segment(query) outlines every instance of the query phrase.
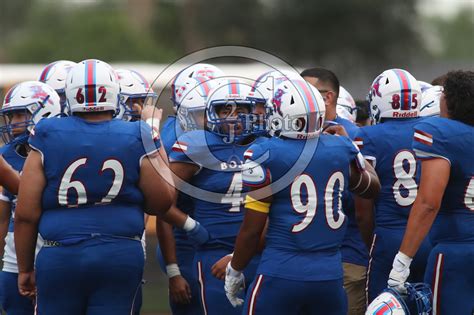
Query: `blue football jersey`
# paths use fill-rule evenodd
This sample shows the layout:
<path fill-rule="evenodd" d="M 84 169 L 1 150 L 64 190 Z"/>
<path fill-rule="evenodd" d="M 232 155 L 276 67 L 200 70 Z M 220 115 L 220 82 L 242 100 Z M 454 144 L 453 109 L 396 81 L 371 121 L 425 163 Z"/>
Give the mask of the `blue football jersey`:
<path fill-rule="evenodd" d="M 226 143 L 222 138 L 215 134 L 204 130 L 195 130 L 183 134 L 174 145 L 169 156 L 171 163 L 176 162 L 192 163 L 199 166 L 200 170 L 192 179 L 190 191 L 183 191 L 193 196 L 194 212 L 194 218 L 202 224 L 210 233 L 211 239 L 205 244 L 205 248 L 224 248 L 233 250 L 235 240 L 243 220 L 242 189 L 242 176 L 241 171 L 243 163 L 243 154 L 250 145 L 241 145 Z M 266 138 L 259 138 L 253 143 L 261 141 Z"/>
<path fill-rule="evenodd" d="M 416 197 L 419 180 L 419 164 L 412 149 L 413 129 L 414 125 L 420 121 L 420 119 L 399 119 L 397 120 L 389 120 L 380 124 L 359 128 L 355 141 L 363 155 L 369 160 L 373 161 L 375 170 L 380 180 L 381 185 L 381 189 L 378 197 L 375 201 L 375 220 L 376 226 L 387 228 L 405 229 L 411 207 Z"/>
<path fill-rule="evenodd" d="M 341 117 L 337 116 L 334 121 L 334 122 L 343 126 L 347 132 L 349 136 L 350 139 L 354 139 L 356 135 L 359 128 L 355 124 L 348 120 Z"/>
<path fill-rule="evenodd" d="M 317 281 L 339 279 L 343 275 L 340 249 L 346 230 L 347 221 L 342 208 L 342 195 L 348 188 L 350 163 L 356 159 L 359 151 L 347 137 L 321 135 L 319 139 L 299 140 L 272 138 L 260 144 L 252 145 L 246 153 L 247 159 L 243 174 L 245 186 L 258 186 L 263 183 L 272 183 L 273 198 L 269 212 L 269 223 L 266 238 L 266 244 L 257 273 L 286 279 L 302 281 Z"/>
<path fill-rule="evenodd" d="M 430 232 L 431 241 L 435 243 L 446 242 L 474 242 L 474 164 L 473 160 L 474 154 L 474 127 L 455 120 L 437 117 L 430 117 L 415 125 L 415 130 L 413 142 L 413 147 L 418 159 L 444 158 L 451 164 L 451 171 L 448 184 L 444 193 L 439 213 Z"/>
<path fill-rule="evenodd" d="M 4 149 L 4 153 L 2 155 L 6 162 L 12 166 L 12 168 L 19 172 L 21 172 L 26 159 L 26 157 L 19 154 L 16 149 L 16 145 L 7 144 Z M 16 205 L 16 196 L 11 193 L 6 189 L 4 188 L 2 192 L 3 197 L 5 197 L 11 205 L 10 209 L 11 211 L 10 221 L 8 231 L 13 233 L 14 229 L 14 212 Z"/>
<path fill-rule="evenodd" d="M 172 147 L 176 141 L 184 132 L 180 126 L 177 120 L 176 116 L 168 116 L 166 120 L 162 125 L 160 133 L 162 142 L 166 152 L 169 156 Z"/>
<path fill-rule="evenodd" d="M 11 193 L 6 189 L 4 188 L 0 195 L 0 199 L 5 202 L 9 203 L 10 207 L 10 219 L 7 234 L 5 238 L 5 244 L 3 258 L 3 271 L 11 273 L 18 273 L 17 259 L 14 241 L 14 225 L 15 211 L 17 204 L 17 196 Z M 2 149 L 2 156 L 13 168 L 19 172 L 21 172 L 24 164 L 26 160 L 26 156 L 20 154 L 18 150 L 17 151 L 18 145 L 14 143 L 6 144 Z M 37 254 L 42 245 L 42 239 L 39 234 L 36 249 Z"/>
<path fill-rule="evenodd" d="M 175 116 L 168 116 L 167 120 L 164 123 L 160 133 L 162 142 L 168 157 L 171 153 L 172 147 L 175 143 L 178 137 L 182 135 L 184 132 L 181 128 Z M 179 192 L 177 198 L 176 206 L 183 212 L 192 216 L 193 216 L 193 207 L 192 198 L 187 195 L 183 193 Z M 191 240 L 189 240 L 184 230 L 174 227 L 173 228 L 176 244 L 179 248 L 185 246 L 190 248 L 194 247 L 194 242 Z"/>
<path fill-rule="evenodd" d="M 29 140 L 30 146 L 42 154 L 44 171 L 47 183 L 43 192 L 42 205 L 43 212 L 38 230 L 46 240 L 80 240 L 88 238 L 92 235 L 105 235 L 129 237 L 141 236 L 144 228 L 143 211 L 144 197 L 138 186 L 141 160 L 148 155 L 155 154 L 157 150 L 151 135 L 151 129 L 147 124 L 140 122 L 127 122 L 120 120 L 114 120 L 99 122 L 91 122 L 72 116 L 73 117 L 44 119 L 37 124 Z"/>

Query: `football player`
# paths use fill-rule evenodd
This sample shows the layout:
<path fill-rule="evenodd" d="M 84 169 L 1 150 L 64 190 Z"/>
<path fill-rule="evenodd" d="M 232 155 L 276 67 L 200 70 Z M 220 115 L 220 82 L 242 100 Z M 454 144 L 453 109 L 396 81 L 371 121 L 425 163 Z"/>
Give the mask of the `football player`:
<path fill-rule="evenodd" d="M 117 75 L 120 88 L 120 94 L 119 111 L 116 118 L 125 120 L 126 121 L 135 121 L 140 120 L 142 109 L 146 106 L 155 106 L 158 96 L 153 90 L 148 81 L 138 72 L 133 70 L 117 69 L 115 71 Z"/>
<path fill-rule="evenodd" d="M 258 241 L 269 219 L 266 237 L 266 245 L 261 258 L 256 277 L 248 291 L 244 308 L 245 314 L 347 314 L 347 302 L 342 279 L 343 274 L 340 248 L 345 232 L 347 221 L 342 209 L 342 192 L 348 189 L 366 196 L 376 196 L 379 185 L 374 170 L 366 170 L 360 153 L 347 136 L 319 135 L 322 129 L 325 111 L 324 102 L 318 91 L 303 80 L 294 80 L 281 83 L 275 93 L 268 124 L 274 137 L 250 147 L 245 153 L 246 160 L 243 172 L 244 184 L 253 189 L 246 198 L 246 214 L 236 242 L 233 257 L 227 268 L 225 283 L 226 294 L 232 305 L 237 306 L 244 302 L 237 295 L 245 280 L 242 272 L 256 252 Z M 282 189 L 278 189 L 279 184 L 283 183 Z"/>
<path fill-rule="evenodd" d="M 206 130 L 197 130 L 188 132 L 180 136 L 172 148 L 170 155 L 170 169 L 186 184 L 177 187 L 186 193 L 193 192 L 194 214 L 195 218 L 206 228 L 210 235 L 210 239 L 197 248 L 194 267 L 198 276 L 201 303 L 204 314 L 241 314 L 241 308 L 234 308 L 228 303 L 222 285 L 222 281 L 212 275 L 212 267 L 220 258 L 232 253 L 236 236 L 243 218 L 242 195 L 242 183 L 241 168 L 243 163 L 242 158 L 244 152 L 251 142 L 250 136 L 253 126 L 247 124 L 249 115 L 253 110 L 255 102 L 248 100 L 247 96 L 251 87 L 234 79 L 219 81 L 217 86 L 209 92 L 206 109 Z M 248 272 L 253 274 L 255 270 L 249 267 Z M 192 184 L 188 191 L 183 190 Z M 248 279 L 252 279 L 253 275 L 249 275 Z"/>
<path fill-rule="evenodd" d="M 298 73 L 287 70 L 272 70 L 263 73 L 257 78 L 253 84 L 248 96 L 248 99 L 255 102 L 254 114 L 256 115 L 255 129 L 253 134 L 259 136 L 263 136 L 267 135 L 267 129 L 265 125 L 265 104 L 272 99 L 275 89 L 281 82 L 292 79 L 301 79 Z"/>
<path fill-rule="evenodd" d="M 7 92 L 0 115 L 3 119 L 3 125 L 0 130 L 6 144 L 2 149 L 2 157 L 20 173 L 30 149 L 27 143 L 28 136 L 36 124 L 44 118 L 58 116 L 61 112 L 60 96 L 49 86 L 37 81 L 27 81 L 14 86 Z M 5 246 L 3 258 L 4 263 L 0 278 L 1 295 L 0 304 L 8 314 L 34 314 L 34 306 L 31 300 L 19 294 L 18 289 L 18 270 L 16 254 L 14 244 L 14 220 L 17 197 L 5 188 L 0 198 L 0 209 L 3 222 L 8 222 L 8 230 L 0 236 L 5 239 Z M 36 254 L 43 243 L 40 236 L 36 248 Z"/>
<path fill-rule="evenodd" d="M 365 291 L 366 273 L 368 261 L 368 251 L 363 241 L 356 221 L 353 196 L 346 190 L 343 197 L 343 207 L 348 219 L 348 224 L 345 237 L 342 244 L 342 256 L 344 271 L 344 286 L 348 295 L 348 310 L 350 315 L 355 315 L 363 313 L 365 309 Z M 332 71 L 321 68 L 314 68 L 305 70 L 301 74 L 304 79 L 317 88 L 323 98 L 325 105 L 325 124 L 328 126 L 339 124 L 343 126 L 347 132 L 350 139 L 353 140 L 357 132 L 358 128 L 354 123 L 338 114 L 339 103 L 347 104 L 344 110 L 351 110 L 351 115 L 355 114 L 352 103 L 345 99 L 351 94 L 344 94 L 337 77 Z M 342 96 L 345 102 L 340 101 Z"/>
<path fill-rule="evenodd" d="M 38 80 L 49 85 L 51 87 L 57 92 L 60 98 L 61 106 L 61 115 L 65 116 L 69 115 L 68 108 L 66 102 L 65 89 L 66 79 L 67 75 L 71 68 L 77 64 L 71 61 L 65 60 L 60 60 L 51 63 L 46 66 L 43 70 Z"/>
<path fill-rule="evenodd" d="M 140 241 L 144 228 L 144 210 L 153 215 L 166 213 L 173 199 L 172 178 L 164 160 L 157 153 L 161 142 L 153 140 L 151 128 L 147 124 L 138 122 L 126 122 L 113 118 L 118 106 L 119 86 L 113 69 L 106 63 L 95 59 L 83 61 L 70 70 L 66 83 L 66 97 L 73 117 L 46 119 L 37 124 L 29 140 L 32 149 L 25 162 L 15 216 L 15 244 L 19 269 L 18 282 L 20 294 L 32 297 L 37 292 L 38 313 L 51 314 L 130 314 L 137 289 L 141 284 L 144 260 L 143 249 Z M 45 240 L 33 267 L 34 251 L 38 230 Z"/>
<path fill-rule="evenodd" d="M 390 271 L 392 261 L 396 254 L 401 242 L 411 206 L 416 198 L 419 176 L 419 164 L 411 147 L 414 125 L 419 122 L 418 116 L 421 103 L 421 90 L 418 82 L 409 72 L 399 69 L 391 69 L 383 72 L 373 81 L 369 94 L 369 104 L 372 118 L 377 125 L 360 128 L 355 139 L 362 153 L 373 165 L 380 179 L 382 187 L 379 197 L 365 204 L 360 208 L 356 202 L 356 210 L 368 225 L 362 228 L 368 235 L 372 234 L 371 222 L 375 222 L 370 253 L 370 258 L 367 277 L 367 296 L 369 304 L 386 286 L 386 280 Z M 429 241 L 425 241 L 417 256 L 413 265 L 411 282 L 422 282 L 428 255 L 431 248 Z M 375 220 L 373 212 L 373 204 L 375 204 Z"/>
<path fill-rule="evenodd" d="M 181 229 L 173 228 L 158 218 L 156 222 L 156 230 L 159 242 L 157 249 L 157 258 L 169 279 L 169 295 L 171 311 L 176 315 L 197 315 L 202 314 L 202 308 L 200 303 L 198 282 L 193 263 L 196 245 L 194 240 Z M 169 156 L 173 146 L 179 136 L 188 131 L 204 128 L 204 112 L 207 96 L 214 83 L 215 78 L 224 76 L 223 72 L 215 66 L 207 64 L 196 64 L 181 71 L 172 82 L 172 97 L 174 116 L 169 116 L 162 126 L 161 137 L 165 150 Z M 193 216 L 193 206 L 192 199 L 184 193 L 178 191 L 176 200 L 173 207 L 189 215 Z"/>
<path fill-rule="evenodd" d="M 455 71 L 447 74 L 440 103 L 441 117 L 430 117 L 415 125 L 413 145 L 417 158 L 421 159 L 421 176 L 418 194 L 412 207 L 401 246 L 393 261 L 393 266 L 389 276 L 388 286 L 402 293 L 406 291 L 405 284 L 411 272 L 414 258 L 422 247 L 423 241 L 429 233 L 434 246 L 429 257 L 424 280 L 431 285 L 433 294 L 433 314 L 472 314 L 474 309 L 474 164 L 472 160 L 474 155 L 474 71 Z"/>

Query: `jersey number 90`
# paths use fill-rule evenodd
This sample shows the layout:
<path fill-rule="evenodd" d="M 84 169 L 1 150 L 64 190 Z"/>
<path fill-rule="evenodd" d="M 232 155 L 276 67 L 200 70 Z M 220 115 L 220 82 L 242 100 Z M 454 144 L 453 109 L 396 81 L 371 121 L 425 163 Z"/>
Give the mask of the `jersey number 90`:
<path fill-rule="evenodd" d="M 311 224 L 315 217 L 318 204 L 316 186 L 310 175 L 302 174 L 295 179 L 291 186 L 291 202 L 294 210 L 299 214 L 304 214 L 303 220 L 298 223 L 293 225 L 292 230 L 293 233 L 301 232 Z M 345 220 L 345 216 L 342 210 L 342 193 L 344 186 L 344 177 L 343 173 L 338 171 L 331 175 L 325 188 L 324 200 L 325 208 L 325 216 L 328 226 L 333 230 L 338 229 L 342 226 Z M 336 191 L 337 203 L 336 201 L 338 217 L 335 219 L 333 206 L 334 202 L 334 194 Z M 304 203 L 301 197 L 301 192 L 304 185 L 307 192 L 307 201 Z M 339 184 L 339 189 L 335 191 L 336 182 Z"/>

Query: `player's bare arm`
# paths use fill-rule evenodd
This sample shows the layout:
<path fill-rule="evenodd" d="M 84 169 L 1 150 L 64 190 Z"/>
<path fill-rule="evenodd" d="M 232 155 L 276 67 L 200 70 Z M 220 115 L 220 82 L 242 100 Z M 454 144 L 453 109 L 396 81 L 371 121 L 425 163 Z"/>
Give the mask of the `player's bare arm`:
<path fill-rule="evenodd" d="M 450 165 L 447 160 L 440 158 L 428 160 L 422 162 L 422 171 L 418 193 L 410 213 L 406 231 L 400 249 L 400 251 L 410 257 L 415 255 L 421 243 L 428 233 L 440 209 L 441 202 L 450 176 Z"/>
<path fill-rule="evenodd" d="M 151 215 L 164 215 L 170 207 L 174 199 L 174 189 L 172 186 L 173 181 L 168 167 L 166 166 L 161 158 L 149 158 L 147 157 L 143 159 L 140 171 L 140 179 L 139 186 L 145 197 L 146 206 L 145 208 L 147 213 Z"/>
<path fill-rule="evenodd" d="M 19 173 L 12 168 L 4 159 L 3 157 L 0 157 L 0 185 L 1 185 L 14 194 L 17 194 L 19 185 L 20 179 Z"/>
<path fill-rule="evenodd" d="M 375 198 L 380 191 L 381 185 L 378 177 L 374 169 L 370 163 L 365 163 L 365 169 L 361 169 L 361 168 L 355 160 L 351 163 L 350 174 L 350 178 L 349 189 L 355 194 L 361 197 L 366 198 Z"/>
<path fill-rule="evenodd" d="M 34 258 L 38 232 L 38 224 L 41 216 L 42 208 L 41 204 L 43 191 L 46 184 L 42 162 L 41 155 L 38 151 L 31 151 L 27 159 L 24 166 L 19 190 L 17 206 L 15 212 L 15 244 L 17 255 L 19 273 L 18 282 L 19 290 L 22 295 L 31 296 L 35 295 L 34 268 Z"/>
<path fill-rule="evenodd" d="M 190 302 L 191 297 L 191 291 L 189 285 L 180 272 L 176 254 L 176 244 L 171 225 L 165 222 L 157 216 L 156 223 L 156 231 L 159 244 L 166 266 L 167 275 L 169 279 L 169 293 L 172 300 L 177 303 L 186 304 Z M 171 206 L 176 208 L 175 203 Z"/>

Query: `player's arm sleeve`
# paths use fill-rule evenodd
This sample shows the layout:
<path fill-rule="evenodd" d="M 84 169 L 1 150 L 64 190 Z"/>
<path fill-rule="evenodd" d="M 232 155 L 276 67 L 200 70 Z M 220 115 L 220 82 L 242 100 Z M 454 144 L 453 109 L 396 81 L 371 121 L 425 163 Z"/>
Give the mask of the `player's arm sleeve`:
<path fill-rule="evenodd" d="M 437 158 L 442 158 L 446 160 L 451 164 L 451 155 L 448 148 L 448 141 L 443 135 L 439 129 L 431 123 L 425 122 L 421 122 L 415 125 L 412 146 L 417 158 L 423 160 Z"/>
<path fill-rule="evenodd" d="M 359 148 L 355 142 L 348 142 L 348 151 L 350 156 L 350 160 L 355 162 L 355 166 L 356 165 L 358 170 L 362 172 L 366 169 L 365 159 Z"/>
<path fill-rule="evenodd" d="M 263 200 L 259 200 L 256 194 L 255 190 L 268 186 L 272 181 L 270 169 L 266 165 L 269 161 L 269 152 L 265 152 L 268 154 L 261 154 L 263 150 L 259 145 L 253 145 L 244 154 L 244 158 L 245 162 L 242 171 L 242 175 L 243 185 L 253 191 L 245 196 L 245 208 L 255 211 L 268 214 L 270 209 L 271 203 Z"/>
<path fill-rule="evenodd" d="M 200 148 L 198 143 L 188 133 L 184 133 L 186 134 L 181 135 L 172 146 L 169 154 L 169 158 L 170 162 L 180 162 L 193 164 L 198 165 L 201 169 L 202 165 L 202 159 L 205 159 L 208 152 L 202 152 L 202 154 L 199 153 Z M 195 134 L 196 138 L 201 135 Z"/>
<path fill-rule="evenodd" d="M 30 132 L 30 136 L 28 142 L 30 147 L 35 150 L 41 153 L 42 158 L 44 164 L 44 157 L 46 150 L 46 146 L 48 134 L 48 133 L 44 131 L 46 130 L 45 126 L 45 122 L 46 120 L 42 121 L 40 121 Z"/>
<path fill-rule="evenodd" d="M 268 185 L 272 182 L 270 169 L 268 168 L 269 156 L 268 157 L 269 152 L 265 152 L 268 154 L 261 154 L 262 148 L 258 145 L 254 145 L 244 152 L 244 164 L 242 170 L 242 175 L 243 185 L 248 187 L 255 188 L 260 188 Z"/>
<path fill-rule="evenodd" d="M 371 162 L 375 167 L 376 159 L 376 152 L 375 147 L 371 139 L 367 133 L 364 129 L 365 128 L 358 128 L 357 132 L 354 138 L 354 143 L 357 147 L 364 158 Z"/>

